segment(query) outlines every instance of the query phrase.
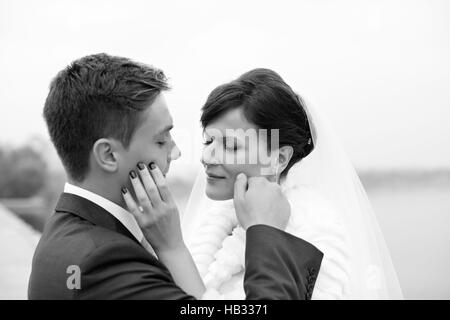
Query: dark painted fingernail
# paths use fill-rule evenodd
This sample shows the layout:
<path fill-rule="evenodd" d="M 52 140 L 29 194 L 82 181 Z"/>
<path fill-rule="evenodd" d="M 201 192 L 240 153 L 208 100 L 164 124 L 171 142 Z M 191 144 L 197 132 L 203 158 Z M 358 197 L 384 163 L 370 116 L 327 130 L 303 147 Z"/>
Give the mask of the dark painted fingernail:
<path fill-rule="evenodd" d="M 132 179 L 135 179 L 137 177 L 137 173 L 136 175 L 135 171 L 130 171 L 130 173 L 129 174 Z"/>
<path fill-rule="evenodd" d="M 125 195 L 128 191 L 127 192 L 127 188 L 122 188 L 121 190 L 123 195 L 124 194 Z"/>
<path fill-rule="evenodd" d="M 156 168 L 156 166 L 154 162 L 150 162 L 149 166 L 151 170 L 157 169 Z"/>
<path fill-rule="evenodd" d="M 144 170 L 145 168 L 145 167 L 144 163 L 140 162 L 137 164 L 137 166 L 139 169 L 140 170 Z"/>

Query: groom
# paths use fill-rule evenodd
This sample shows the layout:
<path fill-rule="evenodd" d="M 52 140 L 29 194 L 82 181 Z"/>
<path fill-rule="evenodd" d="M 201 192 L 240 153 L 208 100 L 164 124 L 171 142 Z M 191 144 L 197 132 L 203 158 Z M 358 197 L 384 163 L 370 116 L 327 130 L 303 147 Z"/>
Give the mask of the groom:
<path fill-rule="evenodd" d="M 163 72 L 152 67 L 120 57 L 98 54 L 79 59 L 60 72 L 51 83 L 44 109 L 44 115 L 50 136 L 67 173 L 68 181 L 52 215 L 47 223 L 34 255 L 28 293 L 29 299 L 195 299 L 176 285 L 166 266 L 151 252 L 151 248 L 133 216 L 125 208 L 120 188 L 125 185 L 131 190 L 129 175 L 139 162 L 154 163 L 166 175 L 171 161 L 178 157 L 179 151 L 170 134 L 173 124 L 163 93 L 169 89 Z M 310 244 L 275 228 L 277 215 L 262 210 L 248 220 L 246 248 L 246 271 L 244 285 L 248 299 L 310 299 L 323 254 Z M 270 195 L 262 199 L 247 199 L 258 203 L 258 208 L 271 208 L 270 203 L 287 201 L 281 195 L 261 190 Z M 265 218 L 265 225 L 259 224 L 257 214 L 273 217 L 273 222 Z M 265 184 L 258 184 L 259 188 L 266 188 Z M 246 207 L 254 207 L 250 202 Z M 288 214 L 280 211 L 280 216 Z"/>

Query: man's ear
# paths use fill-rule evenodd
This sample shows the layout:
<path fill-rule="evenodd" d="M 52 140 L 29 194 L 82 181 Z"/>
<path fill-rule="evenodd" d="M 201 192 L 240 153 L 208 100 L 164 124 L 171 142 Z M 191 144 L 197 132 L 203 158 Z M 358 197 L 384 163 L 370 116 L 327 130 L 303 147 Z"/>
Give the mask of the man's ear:
<path fill-rule="evenodd" d="M 293 151 L 294 151 L 292 146 L 284 146 L 279 148 L 279 165 L 278 172 L 280 172 L 281 173 L 287 166 L 293 155 Z"/>
<path fill-rule="evenodd" d="M 111 139 L 101 138 L 95 142 L 92 150 L 94 158 L 98 166 L 103 170 L 110 172 L 115 172 L 118 170 L 117 151 L 118 147 L 116 141 Z"/>

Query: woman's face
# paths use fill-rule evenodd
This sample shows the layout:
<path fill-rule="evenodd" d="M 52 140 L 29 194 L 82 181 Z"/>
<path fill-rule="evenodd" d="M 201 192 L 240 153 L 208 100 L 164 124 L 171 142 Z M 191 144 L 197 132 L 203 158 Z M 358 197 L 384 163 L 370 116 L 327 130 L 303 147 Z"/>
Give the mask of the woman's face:
<path fill-rule="evenodd" d="M 227 200 L 233 198 L 235 181 L 238 174 L 243 172 L 248 177 L 260 176 L 264 175 L 273 180 L 275 176 L 266 174 L 269 172 L 273 172 L 272 167 L 273 162 L 268 162 L 267 144 L 265 139 L 260 136 L 257 126 L 247 121 L 240 107 L 228 111 L 205 127 L 204 134 L 204 148 L 201 161 L 205 168 L 207 177 L 206 192 L 207 196 L 214 200 Z"/>

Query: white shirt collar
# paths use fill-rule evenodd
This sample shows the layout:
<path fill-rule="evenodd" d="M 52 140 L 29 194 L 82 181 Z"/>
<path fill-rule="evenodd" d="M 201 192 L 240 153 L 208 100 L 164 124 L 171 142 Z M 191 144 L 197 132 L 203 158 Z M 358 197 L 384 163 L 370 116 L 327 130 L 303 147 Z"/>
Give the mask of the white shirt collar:
<path fill-rule="evenodd" d="M 65 183 L 64 192 L 76 195 L 84 198 L 96 204 L 104 209 L 112 215 L 123 224 L 136 239 L 142 244 L 144 237 L 142 231 L 137 223 L 137 222 L 132 214 L 123 208 L 109 200 L 99 195 L 77 186 L 73 185 L 69 183 Z"/>

